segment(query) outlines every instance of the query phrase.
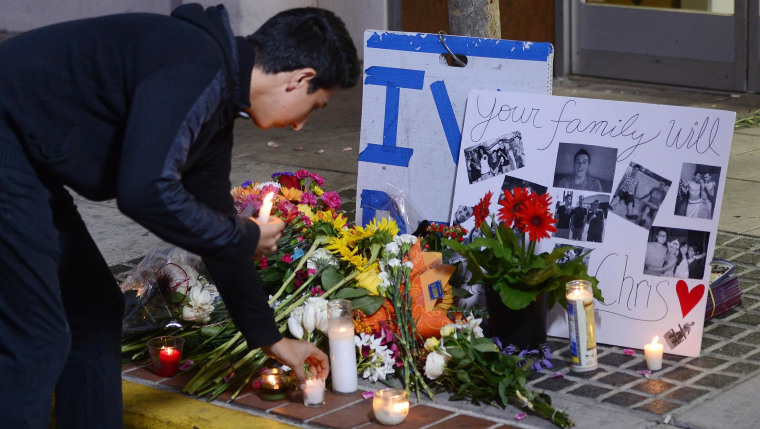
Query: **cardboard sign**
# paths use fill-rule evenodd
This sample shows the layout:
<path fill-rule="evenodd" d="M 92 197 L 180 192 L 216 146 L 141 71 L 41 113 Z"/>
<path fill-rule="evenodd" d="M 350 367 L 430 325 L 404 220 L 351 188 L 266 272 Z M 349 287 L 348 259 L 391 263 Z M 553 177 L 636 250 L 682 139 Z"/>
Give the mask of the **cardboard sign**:
<path fill-rule="evenodd" d="M 397 221 L 403 232 L 412 233 L 422 219 L 445 223 L 450 213 L 456 167 L 460 151 L 461 128 L 468 91 L 478 88 L 544 94 L 551 94 L 553 49 L 551 44 L 414 33 L 386 32 L 370 30 L 365 32 L 364 79 L 357 190 L 356 224 L 365 225 L 376 217 L 389 216 Z M 456 63 L 448 50 L 466 60 L 466 67 L 448 65 Z"/>
<path fill-rule="evenodd" d="M 591 274 L 599 280 L 605 303 L 595 303 L 597 342 L 641 349 L 657 335 L 666 344 L 664 352 L 689 356 L 699 356 L 710 273 L 708 264 L 713 255 L 735 117 L 735 112 L 647 104 L 474 90 L 469 95 L 457 174 L 452 221 L 472 230 L 474 223 L 471 209 L 489 190 L 494 193 L 491 212 L 496 214 L 498 195 L 521 185 L 551 196 L 558 233 L 538 243 L 538 252 L 548 251 L 557 246 L 572 246 L 565 258 L 576 258 L 591 250 L 585 261 Z M 549 335 L 568 337 L 566 311 L 557 307 L 550 312 Z"/>

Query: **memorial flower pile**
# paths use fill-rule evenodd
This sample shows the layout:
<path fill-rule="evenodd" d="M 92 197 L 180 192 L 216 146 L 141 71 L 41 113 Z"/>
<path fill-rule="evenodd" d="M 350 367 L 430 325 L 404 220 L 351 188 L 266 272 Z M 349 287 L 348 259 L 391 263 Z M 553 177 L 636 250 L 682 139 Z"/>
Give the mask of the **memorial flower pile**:
<path fill-rule="evenodd" d="M 546 227 L 522 214 L 514 214 L 508 230 L 506 221 L 497 225 L 488 211 L 488 197 L 476 209 L 476 219 L 485 236 L 472 247 L 462 243 L 467 230 L 431 223 L 420 240 L 411 235 L 400 235 L 396 222 L 386 219 L 374 220 L 365 226 L 350 226 L 340 210 L 340 200 L 337 194 L 323 191 L 324 180 L 318 175 L 301 170 L 295 173 L 275 173 L 271 182 L 255 184 L 248 182 L 232 190 L 235 205 L 242 216 L 258 216 L 264 196 L 270 192 L 275 195 L 271 215 L 280 217 L 286 224 L 277 252 L 258 261 L 259 277 L 270 297 L 269 302 L 282 334 L 309 341 L 327 350 L 327 304 L 329 299 L 349 299 L 353 306 L 358 376 L 374 382 L 389 382 L 396 376 L 410 395 L 434 397 L 435 389 L 444 388 L 454 393 L 456 398 L 506 405 L 508 401 L 526 406 L 564 428 L 571 424 L 566 415 L 552 408 L 547 396 L 528 391 L 523 387 L 533 362 L 532 355 L 510 356 L 501 352 L 491 339 L 483 338 L 480 318 L 451 313 L 451 286 L 444 283 L 454 270 L 446 271 L 440 289 L 449 290 L 430 306 L 423 302 L 422 277 L 442 269 L 441 253 L 423 253 L 423 250 L 462 251 L 481 269 L 480 279 L 499 271 L 486 259 L 471 258 L 473 253 L 501 252 L 493 242 L 516 249 L 520 241 L 506 235 L 521 233 L 533 236 Z M 193 375 L 182 390 L 189 394 L 214 398 L 229 390 L 233 399 L 272 362 L 260 349 L 249 350 L 245 340 L 229 318 L 218 321 L 206 317 L 217 295 L 204 279 L 188 269 L 187 286 L 179 285 L 169 290 L 185 296 L 180 313 L 195 321 L 174 328 L 152 331 L 152 335 L 177 335 L 186 338 L 183 369 Z M 518 261 L 534 248 L 529 246 L 519 254 L 516 250 L 510 254 Z M 533 205 L 544 203 L 540 201 L 526 204 L 533 216 L 541 216 Z M 417 327 L 424 327 L 425 337 Z M 490 251 L 475 252 L 482 247 Z M 517 223 L 532 222 L 530 226 Z"/>

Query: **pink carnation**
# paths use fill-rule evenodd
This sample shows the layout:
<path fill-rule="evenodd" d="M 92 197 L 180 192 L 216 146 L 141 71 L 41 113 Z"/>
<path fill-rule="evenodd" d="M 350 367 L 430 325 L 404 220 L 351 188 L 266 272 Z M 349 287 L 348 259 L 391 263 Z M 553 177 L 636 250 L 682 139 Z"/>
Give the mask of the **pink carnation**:
<path fill-rule="evenodd" d="M 268 261 L 266 257 L 263 257 L 259 262 L 261 270 L 262 269 L 266 269 L 268 266 Z"/>
<path fill-rule="evenodd" d="M 296 178 L 300 180 L 306 178 L 311 177 L 311 175 L 308 170 L 302 169 L 300 170 L 298 170 L 295 174 Z"/>
<path fill-rule="evenodd" d="M 290 254 L 286 254 L 282 257 L 282 261 L 286 263 L 291 263 L 293 262 L 292 258 Z"/>
<path fill-rule="evenodd" d="M 304 204 L 312 205 L 313 206 L 317 204 L 317 198 L 314 194 L 307 192 L 306 192 L 302 194 L 300 202 Z"/>
<path fill-rule="evenodd" d="M 322 176 L 316 173 L 312 173 L 311 176 L 312 180 L 319 186 L 323 186 L 325 182 L 325 181 Z"/>
<path fill-rule="evenodd" d="M 333 191 L 329 191 L 331 192 L 326 192 L 322 194 L 321 198 L 324 203 L 329 207 L 336 210 L 339 210 L 341 206 L 341 199 L 338 193 Z"/>

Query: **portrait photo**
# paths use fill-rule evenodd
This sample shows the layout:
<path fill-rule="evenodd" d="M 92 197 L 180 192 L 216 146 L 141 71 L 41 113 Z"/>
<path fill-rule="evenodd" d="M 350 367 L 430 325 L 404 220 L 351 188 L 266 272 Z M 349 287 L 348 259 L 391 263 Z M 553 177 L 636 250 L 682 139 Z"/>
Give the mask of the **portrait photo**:
<path fill-rule="evenodd" d="M 519 131 L 515 131 L 473 146 L 464 149 L 466 167 L 470 184 L 496 177 L 503 175 L 508 172 L 521 168 L 525 166 L 525 159 L 522 138 Z"/>
<path fill-rule="evenodd" d="M 699 164 L 687 163 L 683 163 L 679 182 L 678 193 L 674 214 L 691 218 L 712 219 L 714 212 L 718 182 L 721 170 L 720 167 Z"/>
<path fill-rule="evenodd" d="M 643 270 L 644 274 L 667 277 L 702 279 L 705 273 L 706 261 L 706 250 L 709 243 L 709 232 L 655 226 L 650 229 L 646 246 L 645 260 Z"/>
<path fill-rule="evenodd" d="M 617 149 L 613 148 L 571 143 L 559 143 L 553 185 L 555 187 L 585 191 L 611 193 L 615 170 L 617 154 Z"/>
<path fill-rule="evenodd" d="M 622 179 L 618 185 L 610 205 L 614 214 L 648 230 L 654 222 L 662 204 L 670 189 L 672 181 L 667 179 L 648 169 L 643 165 L 631 162 L 628 166 Z"/>
<path fill-rule="evenodd" d="M 609 195 L 586 192 L 559 190 L 554 190 L 561 192 L 557 195 L 553 195 L 553 202 L 554 216 L 557 221 L 555 225 L 557 229 L 553 237 L 566 239 L 601 243 L 603 239 L 609 205 Z"/>

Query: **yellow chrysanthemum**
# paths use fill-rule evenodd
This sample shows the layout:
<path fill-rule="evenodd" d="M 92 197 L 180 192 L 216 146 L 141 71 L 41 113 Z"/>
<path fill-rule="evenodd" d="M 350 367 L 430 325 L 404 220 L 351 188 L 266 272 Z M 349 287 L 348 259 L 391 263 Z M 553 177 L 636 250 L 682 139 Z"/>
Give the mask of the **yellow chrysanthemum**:
<path fill-rule="evenodd" d="M 339 231 L 343 231 L 345 228 L 347 223 L 347 219 L 344 217 L 342 213 L 339 213 L 336 217 L 332 219 L 332 223 L 334 228 Z M 329 214 L 331 212 L 325 212 Z"/>
<path fill-rule="evenodd" d="M 320 187 L 315 185 L 314 187 L 313 185 L 312 191 L 317 197 L 321 196 L 324 192 Z"/>
<path fill-rule="evenodd" d="M 326 248 L 331 251 L 342 259 L 348 262 L 358 269 L 362 270 L 367 263 L 366 257 L 358 253 L 358 248 L 352 247 L 347 244 L 344 238 L 340 237 L 333 237 L 328 243 Z"/>

